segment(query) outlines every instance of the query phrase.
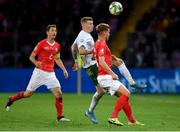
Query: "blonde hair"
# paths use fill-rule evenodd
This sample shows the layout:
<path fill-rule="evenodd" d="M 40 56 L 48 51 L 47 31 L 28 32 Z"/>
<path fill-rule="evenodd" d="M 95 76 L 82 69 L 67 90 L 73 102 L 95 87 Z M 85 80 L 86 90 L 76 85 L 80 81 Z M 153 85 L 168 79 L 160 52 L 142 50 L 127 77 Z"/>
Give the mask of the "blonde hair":
<path fill-rule="evenodd" d="M 93 18 L 91 17 L 85 17 L 81 18 L 80 22 L 83 23 L 89 21 L 93 21 Z"/>

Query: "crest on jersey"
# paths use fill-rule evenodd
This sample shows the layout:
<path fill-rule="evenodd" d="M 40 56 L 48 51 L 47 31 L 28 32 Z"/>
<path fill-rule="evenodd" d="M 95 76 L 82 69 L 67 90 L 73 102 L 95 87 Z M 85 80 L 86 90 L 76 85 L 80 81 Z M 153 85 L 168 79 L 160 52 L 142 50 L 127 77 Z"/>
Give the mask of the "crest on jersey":
<path fill-rule="evenodd" d="M 100 55 L 104 55 L 104 48 L 103 48 L 101 49 L 100 50 Z"/>
<path fill-rule="evenodd" d="M 84 41 L 84 39 L 80 39 L 80 43 L 83 43 Z"/>
<path fill-rule="evenodd" d="M 90 41 L 88 41 L 86 42 L 88 49 L 92 49 L 93 47 L 92 42 Z"/>

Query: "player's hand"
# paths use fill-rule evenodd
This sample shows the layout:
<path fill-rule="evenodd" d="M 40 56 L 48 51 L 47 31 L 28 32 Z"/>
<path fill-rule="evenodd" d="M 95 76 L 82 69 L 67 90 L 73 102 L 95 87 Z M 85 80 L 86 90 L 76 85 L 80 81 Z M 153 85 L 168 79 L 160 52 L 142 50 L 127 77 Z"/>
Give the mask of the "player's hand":
<path fill-rule="evenodd" d="M 114 55 L 112 55 L 112 65 L 117 67 L 121 65 L 121 62 L 119 58 Z"/>
<path fill-rule="evenodd" d="M 113 60 L 119 61 L 118 60 L 120 59 L 114 55 L 111 55 L 112 59 Z"/>
<path fill-rule="evenodd" d="M 116 67 L 117 67 L 121 65 L 121 62 L 117 60 L 112 60 L 112 65 Z"/>
<path fill-rule="evenodd" d="M 113 74 L 112 77 L 113 80 L 118 80 L 118 76 L 115 74 Z"/>
<path fill-rule="evenodd" d="M 77 71 L 78 69 L 78 64 L 79 63 L 75 62 L 72 68 L 74 70 L 72 71 Z"/>
<path fill-rule="evenodd" d="M 39 61 L 37 61 L 34 63 L 36 67 L 37 67 L 41 65 L 41 62 Z"/>
<path fill-rule="evenodd" d="M 67 70 L 64 70 L 63 73 L 64 73 L 64 77 L 67 79 L 68 78 L 68 74 Z"/>
<path fill-rule="evenodd" d="M 93 53 L 92 60 L 96 60 L 96 58 L 94 54 Z"/>
<path fill-rule="evenodd" d="M 114 55 L 111 55 L 113 61 L 120 61 L 121 59 Z"/>

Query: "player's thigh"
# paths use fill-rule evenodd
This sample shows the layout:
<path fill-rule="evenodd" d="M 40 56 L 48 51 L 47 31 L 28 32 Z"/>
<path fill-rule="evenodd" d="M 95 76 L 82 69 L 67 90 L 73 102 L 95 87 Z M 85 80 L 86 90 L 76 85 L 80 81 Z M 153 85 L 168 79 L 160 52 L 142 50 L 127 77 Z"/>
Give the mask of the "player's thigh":
<path fill-rule="evenodd" d="M 98 76 L 98 81 L 101 87 L 102 87 L 107 90 L 107 91 L 111 96 L 117 94 L 124 94 L 128 96 L 129 96 L 129 92 L 127 88 L 118 80 L 114 80 L 113 81 L 112 76 L 108 75 L 103 75 L 105 76 Z"/>
<path fill-rule="evenodd" d="M 31 91 L 27 89 L 24 91 L 24 97 L 29 97 L 33 95 L 33 91 Z"/>
<path fill-rule="evenodd" d="M 105 90 L 101 87 L 100 87 L 99 83 L 96 87 L 96 90 L 99 95 L 103 95 L 105 92 Z"/>
<path fill-rule="evenodd" d="M 53 73 L 47 74 L 44 80 L 43 84 L 46 86 L 47 86 L 48 89 L 52 91 L 52 89 L 55 93 L 59 94 L 62 94 L 61 89 L 60 90 L 61 86 L 60 83 L 56 77 L 54 71 Z M 53 90 L 54 89 L 56 90 Z"/>
<path fill-rule="evenodd" d="M 97 79 L 100 86 L 101 87 L 108 93 L 111 94 L 111 95 L 115 93 L 114 91 L 112 94 L 112 88 L 111 90 L 113 83 L 113 81 L 112 76 L 108 75 L 101 75 L 103 76 L 98 76 Z"/>
<path fill-rule="evenodd" d="M 39 87 L 42 85 L 43 78 L 41 77 L 42 75 L 41 71 L 39 69 L 35 68 L 33 72 L 30 80 L 26 90 L 34 92 L 32 91 L 34 91 Z"/>
<path fill-rule="evenodd" d="M 91 79 L 93 82 L 94 86 L 97 86 L 98 84 L 97 77 L 98 73 L 98 69 L 96 64 L 94 65 L 93 65 L 87 68 L 85 68 L 85 70 L 87 74 Z"/>
<path fill-rule="evenodd" d="M 122 84 L 123 85 L 120 85 L 118 89 L 117 89 L 115 94 L 118 96 L 123 95 L 125 95 L 129 97 L 130 95 L 130 93 L 128 89 Z"/>

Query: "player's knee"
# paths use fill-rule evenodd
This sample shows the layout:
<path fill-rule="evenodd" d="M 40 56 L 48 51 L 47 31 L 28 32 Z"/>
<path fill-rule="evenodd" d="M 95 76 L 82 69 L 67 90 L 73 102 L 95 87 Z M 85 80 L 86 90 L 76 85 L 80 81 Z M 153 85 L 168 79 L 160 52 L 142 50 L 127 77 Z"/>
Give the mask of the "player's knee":
<path fill-rule="evenodd" d="M 104 94 L 104 92 L 102 92 L 98 94 L 97 97 L 98 98 L 100 99 Z"/>
<path fill-rule="evenodd" d="M 126 95 L 128 97 L 130 97 L 130 93 L 131 92 L 127 91 L 123 94 Z"/>
<path fill-rule="evenodd" d="M 24 95 L 25 98 L 30 97 L 34 94 L 33 93 L 32 91 L 26 91 L 25 90 Z"/>
<path fill-rule="evenodd" d="M 62 98 L 62 93 L 61 92 L 57 92 L 53 94 L 55 95 L 54 96 L 57 98 Z"/>
<path fill-rule="evenodd" d="M 105 92 L 103 88 L 99 86 L 99 83 L 96 87 L 96 90 L 99 96 L 100 94 L 101 96 L 104 95 Z"/>

